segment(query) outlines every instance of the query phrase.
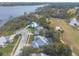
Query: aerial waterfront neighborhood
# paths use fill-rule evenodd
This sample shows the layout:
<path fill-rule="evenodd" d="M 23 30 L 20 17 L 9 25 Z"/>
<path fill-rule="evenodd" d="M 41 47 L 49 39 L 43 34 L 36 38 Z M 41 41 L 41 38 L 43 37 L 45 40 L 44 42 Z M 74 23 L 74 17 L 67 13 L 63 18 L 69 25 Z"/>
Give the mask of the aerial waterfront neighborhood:
<path fill-rule="evenodd" d="M 0 15 L 1 13 L 0 20 L 0 56 L 79 56 L 79 7 L 78 9 L 79 5 L 78 3 L 35 3 L 37 4 L 33 3 L 9 3 L 11 4 L 7 3 L 0 3 Z M 9 14 L 8 12 L 9 10 Z M 3 11 L 5 12 L 2 12 Z"/>

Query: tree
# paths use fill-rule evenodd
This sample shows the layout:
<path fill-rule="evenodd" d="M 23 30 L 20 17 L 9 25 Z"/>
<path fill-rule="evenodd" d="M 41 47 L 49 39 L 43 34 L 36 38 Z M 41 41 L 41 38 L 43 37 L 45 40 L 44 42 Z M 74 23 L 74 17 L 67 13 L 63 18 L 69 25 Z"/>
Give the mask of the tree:
<path fill-rule="evenodd" d="M 0 56 L 4 55 L 3 54 L 3 52 L 0 52 Z"/>
<path fill-rule="evenodd" d="M 74 9 L 70 9 L 67 11 L 67 15 L 68 14 L 70 18 L 75 16 L 76 14 L 76 10 Z"/>
<path fill-rule="evenodd" d="M 40 35 L 42 36 L 46 36 L 46 32 L 47 30 L 46 29 L 42 29 L 41 31 L 40 29 Z"/>
<path fill-rule="evenodd" d="M 48 31 L 47 29 L 46 36 L 46 37 L 51 38 L 53 42 L 57 42 L 61 39 L 59 39 L 60 37 L 60 33 L 56 31 L 53 29 L 49 29 Z"/>
<path fill-rule="evenodd" d="M 56 43 L 54 44 L 47 45 L 43 47 L 43 53 L 44 53 L 51 56 L 71 56 L 72 54 L 72 52 L 70 48 L 68 48 L 70 47 L 61 43 Z"/>
<path fill-rule="evenodd" d="M 27 47 L 28 48 L 24 47 L 22 50 L 22 53 L 19 55 L 25 56 L 29 56 L 32 52 L 31 48 Z"/>
<path fill-rule="evenodd" d="M 39 19 L 40 25 L 45 26 L 47 25 L 47 22 L 45 17 L 43 17 Z"/>
<path fill-rule="evenodd" d="M 25 56 L 29 56 L 33 53 L 41 53 L 42 51 L 42 49 L 37 48 L 25 47 L 22 49 L 22 53 L 19 55 Z"/>

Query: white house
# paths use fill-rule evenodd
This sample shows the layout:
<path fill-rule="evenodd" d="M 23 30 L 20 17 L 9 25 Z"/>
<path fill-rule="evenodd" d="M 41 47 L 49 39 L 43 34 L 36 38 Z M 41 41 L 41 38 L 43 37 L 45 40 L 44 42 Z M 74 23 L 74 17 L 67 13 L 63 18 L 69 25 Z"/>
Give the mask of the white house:
<path fill-rule="evenodd" d="M 35 48 L 39 48 L 40 47 L 48 44 L 48 39 L 44 37 L 39 35 L 40 36 L 36 36 L 35 35 L 34 40 L 32 43 L 32 47 Z"/>
<path fill-rule="evenodd" d="M 9 42 L 13 42 L 13 40 L 16 35 L 14 34 L 15 35 L 11 35 L 9 39 Z"/>
<path fill-rule="evenodd" d="M 79 7 L 74 7 L 74 9 L 77 9 L 75 10 L 79 9 Z"/>
<path fill-rule="evenodd" d="M 79 22 L 75 19 L 77 18 L 73 18 L 70 22 L 69 24 L 72 26 L 76 26 L 75 25 L 79 26 Z"/>
<path fill-rule="evenodd" d="M 31 22 L 33 23 L 29 25 L 34 28 L 35 28 L 39 26 L 40 25 L 35 22 Z"/>
<path fill-rule="evenodd" d="M 32 27 L 38 30 L 42 30 L 44 28 L 41 26 L 36 22 L 32 22 L 29 26 L 28 24 L 28 27 Z"/>
<path fill-rule="evenodd" d="M 5 45 L 7 42 L 6 38 L 3 36 L 1 36 L 0 39 L 0 47 L 4 48 L 6 45 Z"/>
<path fill-rule="evenodd" d="M 13 35 L 9 36 L 1 36 L 0 39 L 0 47 L 4 48 L 4 46 L 5 48 L 8 42 L 12 43 L 15 36 L 16 35 Z"/>

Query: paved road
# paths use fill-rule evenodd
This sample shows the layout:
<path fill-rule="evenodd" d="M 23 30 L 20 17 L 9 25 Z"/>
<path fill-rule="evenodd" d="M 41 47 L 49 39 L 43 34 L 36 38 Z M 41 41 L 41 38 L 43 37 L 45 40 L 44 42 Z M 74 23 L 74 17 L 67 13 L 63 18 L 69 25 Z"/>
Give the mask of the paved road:
<path fill-rule="evenodd" d="M 29 34 L 29 30 L 28 32 L 27 28 L 23 28 L 25 29 L 22 29 L 16 32 L 16 34 L 21 34 L 22 36 L 21 40 L 14 54 L 14 56 L 18 56 L 19 54 L 20 52 L 21 54 L 21 50 L 25 45 Z"/>

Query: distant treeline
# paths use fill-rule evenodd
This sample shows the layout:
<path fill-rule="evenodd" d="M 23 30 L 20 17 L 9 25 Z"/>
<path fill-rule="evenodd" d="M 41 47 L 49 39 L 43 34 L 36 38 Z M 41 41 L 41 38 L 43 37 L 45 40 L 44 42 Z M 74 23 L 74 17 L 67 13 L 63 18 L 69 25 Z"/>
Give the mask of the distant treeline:
<path fill-rule="evenodd" d="M 26 5 L 38 5 L 45 4 L 47 3 L 43 3 L 33 2 L 0 2 L 0 6 L 13 6 Z"/>
<path fill-rule="evenodd" d="M 79 3 L 77 2 L 72 2 L 74 3 L 70 2 L 53 2 L 55 3 L 49 2 L 0 2 L 0 6 L 13 6 L 26 5 L 37 5 L 44 4 L 48 4 L 52 5 L 48 7 L 58 8 L 65 7 L 63 8 L 68 7 L 78 7 L 79 5 Z"/>
<path fill-rule="evenodd" d="M 75 7 L 79 7 L 79 3 L 77 2 L 72 3 L 72 2 L 67 3 L 65 2 L 60 3 L 62 2 L 58 3 L 49 3 L 51 4 L 47 6 L 49 7 L 56 8 L 68 8 Z"/>

